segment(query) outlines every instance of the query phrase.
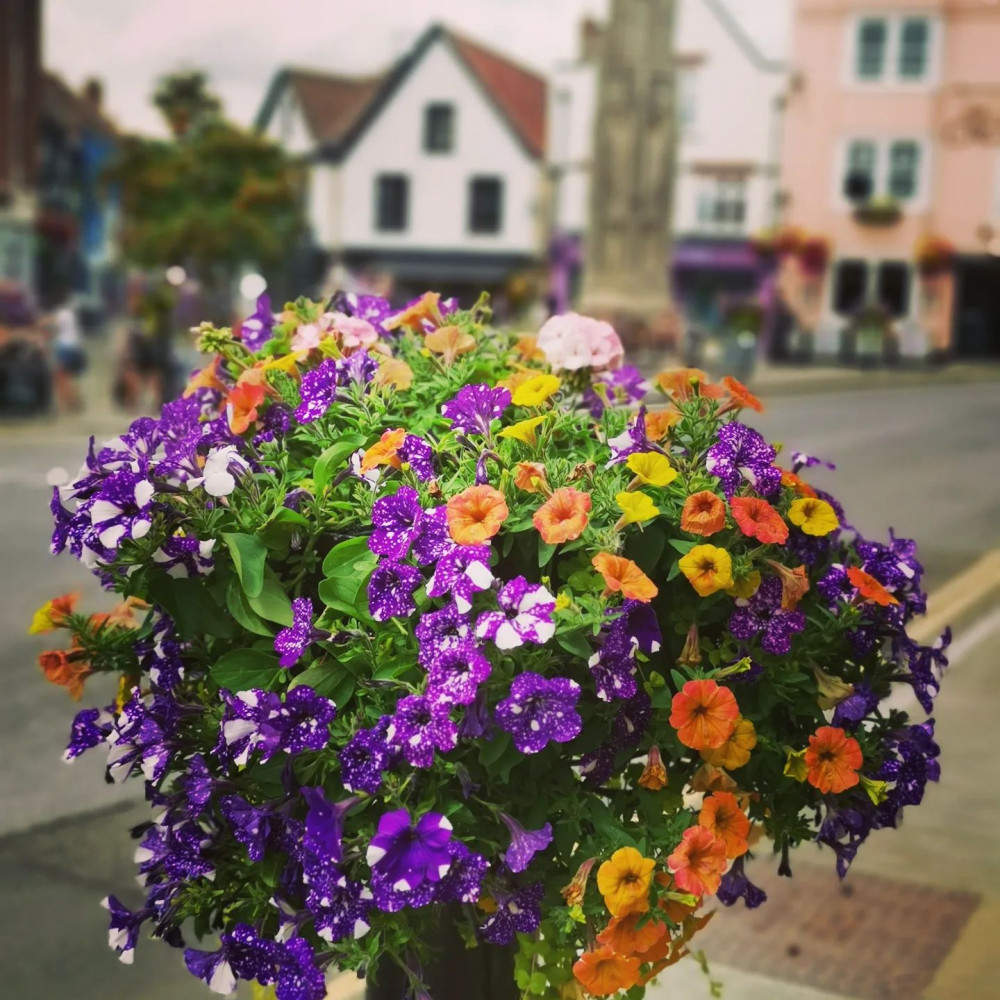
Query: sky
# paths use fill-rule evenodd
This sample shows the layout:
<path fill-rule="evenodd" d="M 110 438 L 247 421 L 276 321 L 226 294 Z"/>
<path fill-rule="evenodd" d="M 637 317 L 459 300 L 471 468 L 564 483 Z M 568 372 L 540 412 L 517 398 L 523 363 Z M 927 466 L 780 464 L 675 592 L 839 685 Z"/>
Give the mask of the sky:
<path fill-rule="evenodd" d="M 379 70 L 404 53 L 429 23 L 439 20 L 544 72 L 575 56 L 578 23 L 583 16 L 604 16 L 609 0 L 85 0 L 44 0 L 43 52 L 46 67 L 61 74 L 71 86 L 78 87 L 90 76 L 104 80 L 106 112 L 126 131 L 163 133 L 161 120 L 149 100 L 158 77 L 178 69 L 205 68 L 231 119 L 251 124 L 274 71 L 290 65 L 348 74 Z M 724 0 L 766 54 L 777 58 L 785 54 L 791 0 Z"/>

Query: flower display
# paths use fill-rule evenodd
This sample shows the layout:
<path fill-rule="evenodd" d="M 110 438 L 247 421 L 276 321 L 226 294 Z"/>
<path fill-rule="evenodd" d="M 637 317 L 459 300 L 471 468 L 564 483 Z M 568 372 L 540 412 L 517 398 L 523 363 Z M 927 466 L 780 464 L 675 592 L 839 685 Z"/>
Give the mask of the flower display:
<path fill-rule="evenodd" d="M 411 994 L 422 997 L 435 926 L 456 920 L 465 941 L 509 947 L 523 997 L 637 995 L 685 953 L 713 901 L 757 907 L 767 899 L 747 873 L 807 840 L 829 847 L 842 876 L 871 831 L 895 826 L 941 774 L 933 723 L 884 704 L 898 684 L 908 685 L 928 714 L 941 685 L 951 633 L 923 646 L 905 631 L 927 605 L 913 542 L 859 536 L 835 498 L 803 480 L 819 461 L 793 451 L 786 470 L 777 465 L 779 449 L 742 420 L 761 404 L 743 384 L 685 368 L 647 380 L 623 362 L 621 343 L 609 323 L 572 314 L 549 319 L 535 337 L 493 328 L 486 297 L 467 309 L 429 292 L 400 309 L 375 296 L 338 295 L 329 304 L 300 299 L 275 314 L 266 298 L 236 332 L 202 324 L 200 346 L 212 359 L 157 417 L 139 417 L 119 438 L 90 445 L 77 477 L 52 491 L 52 552 L 68 552 L 98 577 L 110 600 L 92 611 L 70 594 L 40 607 L 29 628 L 50 640 L 38 658 L 43 676 L 79 700 L 92 692 L 95 674 L 117 679 L 117 695 L 76 712 L 64 759 L 104 753 L 109 780 L 142 782 L 153 810 L 135 855 L 146 902 L 134 910 L 107 896 L 110 947 L 126 962 L 153 937 L 185 948 L 179 961 L 216 994 L 253 979 L 283 1000 L 321 1000 L 335 972 L 401 966 Z"/>

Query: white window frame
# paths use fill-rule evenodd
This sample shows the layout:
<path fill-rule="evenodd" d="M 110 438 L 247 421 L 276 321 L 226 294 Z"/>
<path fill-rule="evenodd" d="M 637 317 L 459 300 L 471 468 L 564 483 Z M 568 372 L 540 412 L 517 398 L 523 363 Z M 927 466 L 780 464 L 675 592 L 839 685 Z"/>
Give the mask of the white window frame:
<path fill-rule="evenodd" d="M 938 85 L 941 77 L 944 26 L 941 17 L 932 10 L 920 9 L 889 10 L 874 8 L 870 10 L 859 10 L 846 20 L 842 76 L 844 85 L 855 91 L 884 93 L 888 89 L 906 92 L 931 89 Z M 883 20 L 887 27 L 886 51 L 882 76 L 862 79 L 857 73 L 857 47 L 861 22 L 874 19 Z M 898 74 L 903 22 L 914 19 L 926 20 L 929 28 L 927 62 L 925 74 L 919 78 L 906 78 Z"/>
<path fill-rule="evenodd" d="M 862 133 L 845 136 L 840 140 L 838 154 L 834 157 L 833 199 L 835 208 L 842 213 L 849 213 L 856 207 L 844 194 L 844 185 L 848 164 L 848 156 L 851 145 L 856 142 L 872 142 L 875 147 L 875 166 L 872 199 L 889 198 L 890 150 L 894 143 L 901 142 L 912 142 L 918 147 L 919 154 L 916 191 L 911 198 L 897 200 L 902 211 L 907 215 L 927 211 L 930 199 L 932 171 L 932 144 L 926 135 L 903 134 L 885 135 Z"/>
<path fill-rule="evenodd" d="M 741 177 L 736 180 L 708 175 L 698 177 L 695 217 L 696 232 L 705 236 L 738 237 L 745 235 L 748 230 L 750 203 L 750 192 L 749 177 Z M 739 223 L 721 223 L 714 221 L 705 221 L 701 218 L 703 205 L 708 204 L 714 206 L 719 203 L 723 185 L 737 185 L 742 193 L 743 217 Z M 729 199 L 735 204 L 737 199 Z"/>

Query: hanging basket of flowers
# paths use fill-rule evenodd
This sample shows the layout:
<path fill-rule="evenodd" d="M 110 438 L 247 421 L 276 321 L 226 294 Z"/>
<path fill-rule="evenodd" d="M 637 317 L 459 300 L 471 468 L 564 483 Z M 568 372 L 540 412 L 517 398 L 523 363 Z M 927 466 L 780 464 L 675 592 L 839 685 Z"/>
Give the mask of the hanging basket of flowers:
<path fill-rule="evenodd" d="M 922 236 L 917 242 L 914 253 L 915 264 L 920 275 L 926 279 L 933 279 L 949 273 L 953 268 L 957 251 L 955 246 L 952 242 L 941 236 L 933 234 Z"/>
<path fill-rule="evenodd" d="M 199 344 L 213 359 L 156 418 L 138 418 L 122 436 L 90 448 L 80 475 L 53 492 L 54 552 L 70 551 L 122 600 L 111 612 L 87 613 L 66 596 L 39 609 L 33 631 L 64 630 L 68 647 L 42 654 L 44 674 L 79 698 L 94 673 L 119 677 L 116 701 L 77 713 L 65 757 L 105 752 L 110 778 L 144 782 L 153 810 L 136 855 L 144 903 L 107 898 L 112 948 L 128 962 L 142 935 L 163 939 L 211 990 L 226 994 L 242 979 L 271 988 L 279 1000 L 319 1000 L 337 969 L 379 977 L 392 964 L 416 996 L 437 957 L 427 947 L 446 914 L 469 944 L 517 948 L 510 974 L 526 998 L 635 991 L 684 955 L 715 904 L 764 903 L 745 866 L 752 854 L 788 873 L 791 848 L 810 839 L 830 847 L 842 875 L 870 831 L 892 826 L 939 773 L 932 724 L 884 707 L 896 684 L 910 685 L 929 712 L 946 654 L 908 639 L 905 625 L 925 608 L 913 542 L 867 540 L 848 527 L 838 501 L 802 478 L 819 460 L 793 451 L 785 458 L 743 419 L 761 404 L 741 383 L 690 370 L 661 373 L 654 405 L 635 407 L 650 388 L 624 360 L 609 324 L 571 314 L 551 318 L 534 337 L 492 328 L 485 299 L 466 311 L 429 293 L 400 311 L 373 297 L 339 296 L 328 306 L 300 299 L 275 317 L 265 300 L 237 331 L 202 325 Z"/>
<path fill-rule="evenodd" d="M 814 235 L 807 235 L 802 237 L 795 250 L 802 272 L 809 277 L 816 278 L 821 276 L 825 273 L 830 257 L 830 243 L 825 237 Z"/>

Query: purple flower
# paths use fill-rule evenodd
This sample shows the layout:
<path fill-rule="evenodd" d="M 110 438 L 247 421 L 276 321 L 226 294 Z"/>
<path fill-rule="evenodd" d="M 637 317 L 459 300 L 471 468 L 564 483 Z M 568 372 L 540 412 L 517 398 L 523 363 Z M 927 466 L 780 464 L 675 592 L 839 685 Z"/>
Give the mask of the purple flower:
<path fill-rule="evenodd" d="M 592 417 L 598 420 L 605 410 L 605 395 L 609 404 L 627 406 L 642 399 L 649 390 L 649 383 L 644 379 L 640 370 L 634 366 L 624 365 L 615 371 L 601 373 L 595 379 L 594 384 L 586 389 L 582 398 L 583 403 L 587 406 Z M 601 385 L 605 388 L 603 393 L 597 391 L 596 385 Z"/>
<path fill-rule="evenodd" d="M 327 802 L 323 789 L 315 787 L 304 787 L 299 790 L 308 804 L 303 845 L 308 852 L 323 860 L 338 862 L 342 859 L 342 838 L 344 818 L 347 812 L 361 800 L 355 795 L 338 803 Z"/>
<path fill-rule="evenodd" d="M 215 789 L 218 784 L 209 771 L 203 756 L 199 754 L 194 754 L 188 763 L 187 773 L 181 780 L 188 801 L 189 811 L 193 818 L 199 815 L 210 800 Z"/>
<path fill-rule="evenodd" d="M 451 421 L 454 430 L 469 434 L 489 435 L 493 420 L 500 418 L 505 410 L 511 403 L 511 392 L 504 387 L 492 388 L 485 384 L 465 385 L 453 399 L 442 405 L 442 414 Z"/>
<path fill-rule="evenodd" d="M 264 939 L 249 925 L 240 922 L 231 930 L 220 935 L 221 948 L 216 952 L 207 952 L 196 949 L 186 949 L 185 954 L 185 963 L 190 972 L 203 980 L 216 992 L 232 992 L 238 979 L 250 981 L 255 979 L 263 985 L 273 983 L 277 976 L 277 965 L 283 949 L 275 942 Z"/>
<path fill-rule="evenodd" d="M 633 453 L 648 451 L 654 451 L 663 452 L 660 448 L 648 439 L 645 423 L 646 417 L 646 407 L 639 407 L 637 414 L 631 418 L 625 431 L 617 437 L 608 439 L 607 443 L 611 451 L 611 457 L 605 467 L 609 468 L 624 461 Z"/>
<path fill-rule="evenodd" d="M 471 852 L 462 842 L 451 840 L 447 846 L 451 859 L 451 866 L 436 887 L 435 895 L 436 901 L 472 903 L 478 900 L 481 893 L 481 884 L 489 865 L 485 857 L 477 853 Z"/>
<path fill-rule="evenodd" d="M 337 380 L 338 376 L 337 362 L 330 357 L 322 361 L 318 367 L 303 374 L 300 386 L 301 401 L 295 412 L 295 417 L 298 422 L 304 424 L 314 422 L 324 416 L 336 399 Z"/>
<path fill-rule="evenodd" d="M 258 296 L 255 312 L 241 324 L 240 333 L 240 338 L 248 350 L 255 353 L 260 350 L 271 337 L 275 323 L 269 296 L 265 293 Z"/>
<path fill-rule="evenodd" d="M 437 611 L 423 613 L 416 627 L 415 632 L 419 647 L 418 661 L 426 670 L 432 667 L 436 658 L 447 651 L 457 647 L 467 648 L 472 642 L 472 632 L 471 623 L 464 613 L 459 610 L 455 603 L 446 605 Z"/>
<path fill-rule="evenodd" d="M 281 655 L 279 661 L 281 667 L 288 668 L 294 666 L 313 642 L 330 638 L 330 633 L 313 627 L 313 607 L 311 599 L 304 597 L 292 600 L 293 625 L 278 632 L 274 640 L 274 650 Z"/>
<path fill-rule="evenodd" d="M 109 774 L 118 781 L 125 781 L 138 767 L 149 782 L 158 782 L 165 772 L 170 761 L 172 740 L 171 735 L 175 725 L 176 707 L 169 698 L 153 698 L 147 706 L 137 688 L 116 719 L 107 738 L 109 748 L 107 765 Z"/>
<path fill-rule="evenodd" d="M 452 835 L 452 825 L 443 815 L 431 812 L 425 813 L 415 825 L 406 809 L 400 809 L 380 816 L 377 831 L 367 848 L 366 859 L 373 872 L 383 876 L 399 891 L 412 891 L 426 882 L 439 882 L 451 867 L 451 856 L 447 847 Z"/>
<path fill-rule="evenodd" d="M 730 631 L 738 640 L 749 641 L 763 632 L 760 644 L 763 651 L 776 655 L 786 654 L 791 650 L 791 635 L 803 631 L 806 621 L 804 613 L 800 611 L 786 611 L 781 609 L 782 585 L 778 577 L 769 577 L 763 580 L 755 595 L 748 599 L 737 599 L 735 609 L 729 619 L 728 626 Z"/>
<path fill-rule="evenodd" d="M 426 768 L 432 766 L 435 749 L 444 752 L 454 749 L 457 744 L 457 727 L 450 717 L 451 705 L 447 702 L 436 702 L 425 696 L 408 696 L 399 700 L 386 732 L 386 739 L 389 745 L 400 750 L 408 763 L 415 767 Z"/>
<path fill-rule="evenodd" d="M 372 511 L 372 523 L 376 526 L 369 539 L 369 548 L 373 553 L 399 561 L 405 558 L 414 542 L 420 537 L 425 519 L 418 492 L 411 486 L 403 486 L 394 494 L 381 497 L 374 503 Z"/>
<path fill-rule="evenodd" d="M 423 584 L 423 577 L 419 570 L 414 567 L 388 560 L 382 560 L 373 572 L 368 585 L 369 612 L 376 621 L 384 621 L 393 617 L 407 617 L 417 610 L 412 594 Z"/>
<path fill-rule="evenodd" d="M 328 311 L 339 311 L 367 321 L 376 329 L 380 336 L 387 335 L 381 323 L 396 312 L 388 300 L 379 296 L 371 295 L 360 295 L 353 293 L 338 292 L 333 298 L 328 306 Z"/>
<path fill-rule="evenodd" d="M 375 907 L 382 911 L 393 913 L 408 907 L 416 909 L 430 905 L 436 898 L 436 884 L 427 880 L 415 889 L 411 890 L 393 883 L 388 876 L 374 871 L 371 878 L 371 886 Z"/>
<path fill-rule="evenodd" d="M 315 868 L 307 864 L 302 879 L 310 887 L 305 905 L 313 915 L 316 933 L 330 944 L 349 937 L 356 939 L 362 937 L 370 928 L 368 917 L 371 907 L 372 895 L 371 890 L 356 881 L 348 879 L 335 865 L 324 864 Z"/>
<path fill-rule="evenodd" d="M 339 386 L 358 389 L 365 387 L 376 376 L 378 369 L 378 361 L 365 351 L 358 351 L 345 358 L 339 359 L 336 363 L 336 381 Z"/>
<path fill-rule="evenodd" d="M 760 494 L 768 497 L 780 488 L 781 473 L 773 464 L 776 457 L 776 450 L 767 443 L 758 432 L 738 422 L 734 421 L 719 427 L 717 441 L 708 451 L 706 458 L 706 469 L 719 479 L 727 499 L 735 494 L 745 480 Z"/>
<path fill-rule="evenodd" d="M 535 854 L 546 849 L 553 840 L 551 824 L 547 822 L 539 830 L 527 830 L 505 812 L 499 812 L 500 817 L 510 832 L 511 842 L 505 854 L 505 861 L 512 872 L 519 873 L 524 871 L 529 865 Z"/>
<path fill-rule="evenodd" d="M 603 785 L 615 772 L 615 766 L 617 751 L 611 743 L 603 743 L 596 750 L 583 755 L 580 760 L 579 766 L 581 775 L 585 784 L 592 787 Z"/>
<path fill-rule="evenodd" d="M 541 921 L 540 903 L 545 890 L 542 882 L 536 882 L 526 886 L 506 891 L 498 890 L 494 895 L 497 906 L 496 910 L 489 916 L 480 929 L 481 935 L 487 942 L 499 945 L 512 944 L 517 933 L 533 933 L 538 927 Z"/>
<path fill-rule="evenodd" d="M 279 962 L 277 981 L 275 992 L 276 1000 L 322 1000 L 327 994 L 324 973 L 316 966 L 313 948 L 303 937 L 294 937 L 285 944 Z"/>
<path fill-rule="evenodd" d="M 515 677 L 508 697 L 497 704 L 496 719 L 501 728 L 511 734 L 514 744 L 523 754 L 539 753 L 550 741 L 561 743 L 569 742 L 578 735 L 583 725 L 576 708 L 581 689 L 575 681 L 565 678 L 548 679 L 534 672 L 524 672 Z"/>
<path fill-rule="evenodd" d="M 417 435 L 407 434 L 402 445 L 398 448 L 397 453 L 402 462 L 407 463 L 420 482 L 426 482 L 434 479 L 436 474 L 433 463 L 433 449 L 429 443 Z"/>
<path fill-rule="evenodd" d="M 105 742 L 112 729 L 114 717 L 109 709 L 90 708 L 79 711 L 73 720 L 69 742 L 63 756 L 64 761 L 72 761 L 88 750 Z"/>
<path fill-rule="evenodd" d="M 500 610 L 485 612 L 479 616 L 476 626 L 476 636 L 481 639 L 491 639 L 499 649 L 509 650 L 530 642 L 544 645 L 554 635 L 555 627 L 552 617 L 555 607 L 555 599 L 544 586 L 531 584 L 522 576 L 518 576 L 504 585 L 500 590 L 497 598 Z"/>
<path fill-rule="evenodd" d="M 94 500 L 84 507 L 91 523 L 93 538 L 86 539 L 85 544 L 102 555 L 103 560 L 108 562 L 123 540 L 138 540 L 146 536 L 150 530 L 152 517 L 152 504 L 155 488 L 145 471 L 135 471 L 130 468 L 124 468 L 108 476 Z"/>
<path fill-rule="evenodd" d="M 215 567 L 212 555 L 215 544 L 215 539 L 203 541 L 192 535 L 179 535 L 175 534 L 165 537 L 153 557 L 159 568 L 173 576 L 195 577 L 207 574 Z"/>
<path fill-rule="evenodd" d="M 880 815 L 884 818 L 883 825 L 895 825 L 895 814 L 906 805 L 918 805 L 922 802 L 927 781 L 939 781 L 941 771 L 939 759 L 940 749 L 934 738 L 934 719 L 928 719 L 922 724 L 910 726 L 890 735 L 885 741 L 886 757 L 878 773 L 878 778 L 894 783 L 887 802 L 880 806 Z"/>
<path fill-rule="evenodd" d="M 947 628 L 935 643 L 929 646 L 918 644 L 905 635 L 894 640 L 893 645 L 893 655 L 902 664 L 904 660 L 909 673 L 905 679 L 910 683 L 918 700 L 927 713 L 933 711 L 933 702 L 940 689 L 940 679 L 944 669 L 949 665 L 946 651 L 952 640 L 951 628 Z"/>
<path fill-rule="evenodd" d="M 739 857 L 734 863 L 732 867 L 722 878 L 717 894 L 719 901 L 727 906 L 732 906 L 742 898 L 747 909 L 755 909 L 767 901 L 767 894 L 749 880 L 744 871 L 744 857 Z"/>
<path fill-rule="evenodd" d="M 347 791 L 363 791 L 374 795 L 382 785 L 382 772 L 389 765 L 390 751 L 385 736 L 389 717 L 385 717 L 379 725 L 371 729 L 360 729 L 339 753 L 342 783 Z"/>
<path fill-rule="evenodd" d="M 488 704 L 485 689 L 481 688 L 477 691 L 475 699 L 466 709 L 459 727 L 459 736 L 463 739 L 478 739 L 484 737 L 489 738 L 492 728 Z"/>
<path fill-rule="evenodd" d="M 144 908 L 138 911 L 132 911 L 125 907 L 113 894 L 102 899 L 101 904 L 110 914 L 108 938 L 109 947 L 113 949 L 124 964 L 132 964 L 134 960 L 134 950 L 142 923 L 154 915 L 153 910 L 149 908 Z"/>
<path fill-rule="evenodd" d="M 471 546 L 455 546 L 437 560 L 434 570 L 427 584 L 427 596 L 432 597 L 450 595 L 459 612 L 465 613 L 471 610 L 473 594 L 489 589 L 495 577 L 489 567 L 489 562 L 492 551 L 489 545 Z"/>
<path fill-rule="evenodd" d="M 219 803 L 221 812 L 229 824 L 236 839 L 246 847 L 249 858 L 253 861 L 262 861 L 267 843 L 273 832 L 277 833 L 280 819 L 272 813 L 268 807 L 255 807 L 240 795 L 230 795 L 222 798 Z"/>
<path fill-rule="evenodd" d="M 308 685 L 299 685 L 287 691 L 281 713 L 283 734 L 280 747 L 287 753 L 294 754 L 309 750 L 318 751 L 324 749 L 329 741 L 329 726 L 336 718 L 336 707 L 333 701 L 319 695 Z"/>
<path fill-rule="evenodd" d="M 425 518 L 421 535 L 413 545 L 413 556 L 419 565 L 424 566 L 435 562 L 456 548 L 455 543 L 451 540 L 447 525 L 447 508 L 445 504 L 425 511 Z"/>
<path fill-rule="evenodd" d="M 866 840 L 874 826 L 876 817 L 852 808 L 829 809 L 816 837 L 816 841 L 832 848 L 837 856 L 836 868 L 840 877 L 844 878 L 862 843 Z"/>
<path fill-rule="evenodd" d="M 877 706 L 879 699 L 872 691 L 870 686 L 865 680 L 854 685 L 854 692 L 835 707 L 831 725 L 853 731 Z"/>
<path fill-rule="evenodd" d="M 849 580 L 846 567 L 839 563 L 834 563 L 826 572 L 816 584 L 816 590 L 824 598 L 831 610 L 835 610 L 842 600 L 848 602 L 853 598 L 855 591 Z"/>
<path fill-rule="evenodd" d="M 429 700 L 459 705 L 468 705 L 474 701 L 479 687 L 491 674 L 491 664 L 473 643 L 468 643 L 446 647 L 434 657 L 428 669 L 428 684 L 426 696 Z"/>
<path fill-rule="evenodd" d="M 797 451 L 793 451 L 790 456 L 792 464 L 792 472 L 796 474 L 803 468 L 810 468 L 818 466 L 824 467 L 830 470 L 836 470 L 836 465 L 828 461 Z"/>
<path fill-rule="evenodd" d="M 637 689 L 635 677 L 635 652 L 640 649 L 644 654 L 649 655 L 659 650 L 662 637 L 655 612 L 648 604 L 633 600 L 626 600 L 616 617 L 605 627 L 601 647 L 587 662 L 594 679 L 598 696 L 604 701 L 633 698 Z"/>

